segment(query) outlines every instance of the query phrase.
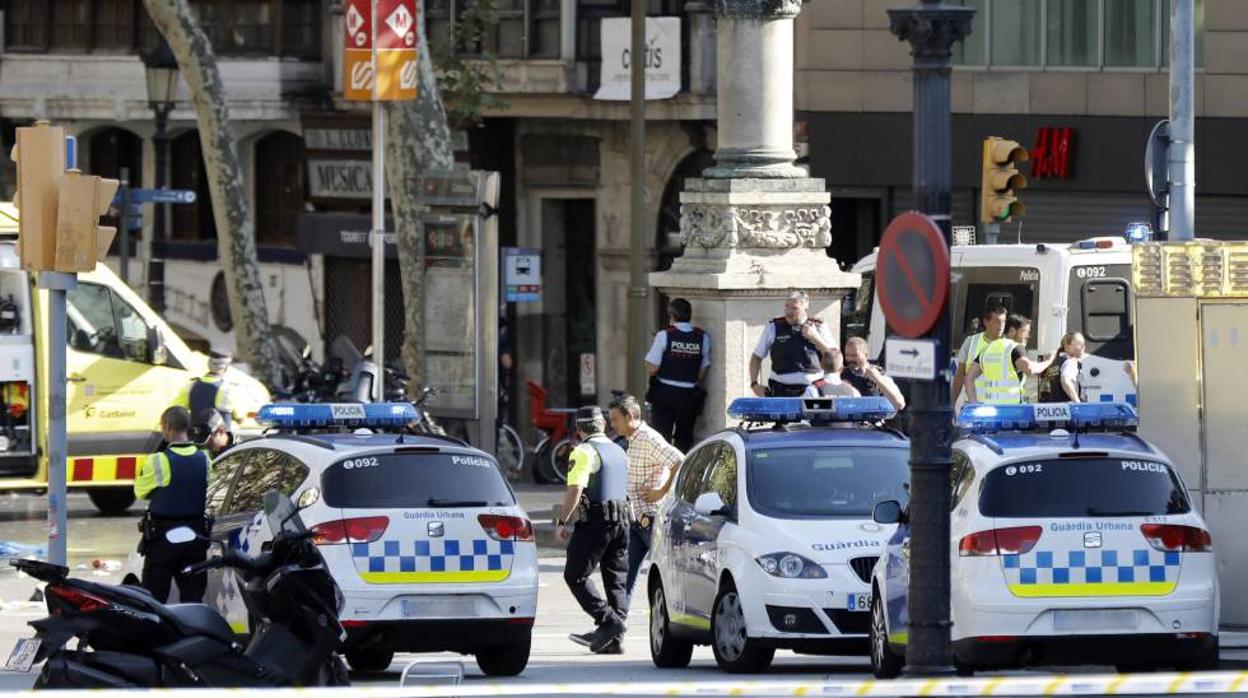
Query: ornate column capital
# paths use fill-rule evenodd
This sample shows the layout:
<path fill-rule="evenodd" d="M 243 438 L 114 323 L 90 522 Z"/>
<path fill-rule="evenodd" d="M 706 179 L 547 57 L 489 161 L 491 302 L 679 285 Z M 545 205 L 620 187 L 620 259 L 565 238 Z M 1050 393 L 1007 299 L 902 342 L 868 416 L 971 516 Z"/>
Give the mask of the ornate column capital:
<path fill-rule="evenodd" d="M 804 0 L 714 0 L 716 16 L 734 19 L 759 19 L 766 20 L 795 18 L 801 11 Z"/>
<path fill-rule="evenodd" d="M 921 4 L 910 7 L 889 9 L 890 29 L 899 39 L 910 43 L 916 67 L 940 61 L 947 70 L 953 45 L 970 35 L 975 8 L 947 4 L 942 0 L 923 0 Z"/>

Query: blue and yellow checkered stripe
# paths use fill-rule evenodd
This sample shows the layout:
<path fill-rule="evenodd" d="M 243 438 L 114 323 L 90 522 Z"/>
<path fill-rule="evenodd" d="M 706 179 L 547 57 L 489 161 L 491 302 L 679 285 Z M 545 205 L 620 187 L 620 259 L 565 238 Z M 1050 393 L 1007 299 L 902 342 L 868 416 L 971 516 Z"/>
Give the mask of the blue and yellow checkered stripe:
<path fill-rule="evenodd" d="M 351 553 L 358 573 L 363 580 L 370 583 L 443 583 L 496 582 L 504 580 L 509 576 L 515 551 L 513 541 L 497 541 L 486 539 L 458 540 L 454 539 L 410 540 L 391 540 L 352 544 Z"/>
<path fill-rule="evenodd" d="M 1022 597 L 1130 596 L 1160 596 L 1172 593 L 1177 585 L 1181 562 L 1181 553 L 1138 549 L 1128 551 L 1106 550 L 1039 551 L 1021 555 L 1006 555 L 1003 560 L 1008 586 L 1014 595 Z"/>

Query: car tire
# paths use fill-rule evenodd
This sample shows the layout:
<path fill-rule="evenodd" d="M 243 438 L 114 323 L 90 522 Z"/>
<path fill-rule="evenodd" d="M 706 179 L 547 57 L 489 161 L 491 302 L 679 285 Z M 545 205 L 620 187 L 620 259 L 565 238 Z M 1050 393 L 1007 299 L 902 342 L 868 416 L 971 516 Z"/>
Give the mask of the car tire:
<path fill-rule="evenodd" d="M 98 487 L 86 489 L 92 503 L 100 513 L 106 516 L 114 516 L 122 514 L 134 504 L 136 497 L 132 487 Z"/>
<path fill-rule="evenodd" d="M 693 643 L 675 638 L 672 633 L 670 620 L 666 606 L 666 599 L 661 582 L 655 584 L 650 597 L 649 645 L 653 664 L 660 668 L 686 668 L 690 663 L 693 650 Z"/>
<path fill-rule="evenodd" d="M 770 666 L 775 652 L 774 648 L 761 646 L 759 642 L 748 637 L 741 598 L 731 580 L 724 582 L 713 604 L 711 622 L 712 649 L 717 663 L 721 669 L 729 673 L 740 674 L 762 673 Z"/>
<path fill-rule="evenodd" d="M 531 644 L 531 633 L 526 633 L 521 640 L 507 646 L 490 648 L 475 653 L 477 665 L 485 675 L 495 677 L 505 677 L 516 676 L 523 672 L 527 665 L 530 656 Z"/>
<path fill-rule="evenodd" d="M 870 645 L 871 649 L 870 656 L 871 668 L 875 677 L 879 679 L 892 679 L 900 675 L 904 665 L 903 658 L 893 650 L 888 640 L 886 619 L 883 602 L 878 591 L 873 596 L 871 607 Z"/>
<path fill-rule="evenodd" d="M 535 484 L 542 485 L 554 484 L 553 474 L 548 472 L 549 468 L 550 452 L 552 445 L 548 439 L 541 442 L 535 452 L 532 464 L 532 473 Z"/>
<path fill-rule="evenodd" d="M 394 661 L 394 651 L 379 651 L 359 652 L 345 652 L 346 659 L 352 670 L 363 673 L 374 673 L 386 671 Z"/>

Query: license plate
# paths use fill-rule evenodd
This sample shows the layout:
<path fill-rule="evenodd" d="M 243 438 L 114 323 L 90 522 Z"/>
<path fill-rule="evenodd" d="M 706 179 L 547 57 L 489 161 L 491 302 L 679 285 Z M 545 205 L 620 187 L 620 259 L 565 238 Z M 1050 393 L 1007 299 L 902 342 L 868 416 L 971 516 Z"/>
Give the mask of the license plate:
<path fill-rule="evenodd" d="M 435 617 L 475 617 L 477 609 L 475 599 L 471 598 L 449 596 L 451 597 L 418 598 L 401 599 L 401 614 L 406 618 Z"/>
<path fill-rule="evenodd" d="M 1136 612 L 1130 609 L 1083 609 L 1079 610 L 1054 611 L 1054 629 L 1059 632 L 1088 631 L 1132 631 L 1138 628 L 1139 618 Z"/>
<path fill-rule="evenodd" d="M 852 593 L 847 595 L 847 599 L 846 610 L 856 612 L 867 612 L 870 608 L 870 594 L 856 594 Z"/>
<path fill-rule="evenodd" d="M 29 672 L 34 662 L 42 641 L 37 638 L 27 638 L 18 640 L 5 665 L 5 671 L 22 672 Z"/>

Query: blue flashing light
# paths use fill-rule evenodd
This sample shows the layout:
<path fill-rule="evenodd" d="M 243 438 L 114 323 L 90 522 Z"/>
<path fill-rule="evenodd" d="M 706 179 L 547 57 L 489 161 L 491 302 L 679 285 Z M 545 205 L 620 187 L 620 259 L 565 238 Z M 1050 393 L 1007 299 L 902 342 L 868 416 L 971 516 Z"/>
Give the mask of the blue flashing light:
<path fill-rule="evenodd" d="M 1035 430 L 1040 428 L 1065 426 L 1080 429 L 1106 429 L 1134 427 L 1138 425 L 1138 416 L 1135 409 L 1127 403 L 1052 403 L 1001 405 L 979 404 L 964 405 L 958 419 L 958 426 L 967 431 L 974 433 Z"/>
<path fill-rule="evenodd" d="M 1124 233 L 1124 236 L 1128 243 L 1132 244 L 1146 242 L 1152 239 L 1154 234 L 1151 224 L 1137 221 L 1129 223 Z"/>
<path fill-rule="evenodd" d="M 257 421 L 281 429 L 291 430 L 342 427 L 349 428 L 401 427 L 420 418 L 417 409 L 411 402 L 387 403 L 277 403 L 265 405 L 259 410 Z"/>
<path fill-rule="evenodd" d="M 768 398 L 748 397 L 735 399 L 728 408 L 728 416 L 746 422 L 794 422 L 806 420 L 816 420 L 820 422 L 857 422 L 886 420 L 895 416 L 896 410 L 885 397 L 837 398 L 826 397 L 816 398 Z"/>

